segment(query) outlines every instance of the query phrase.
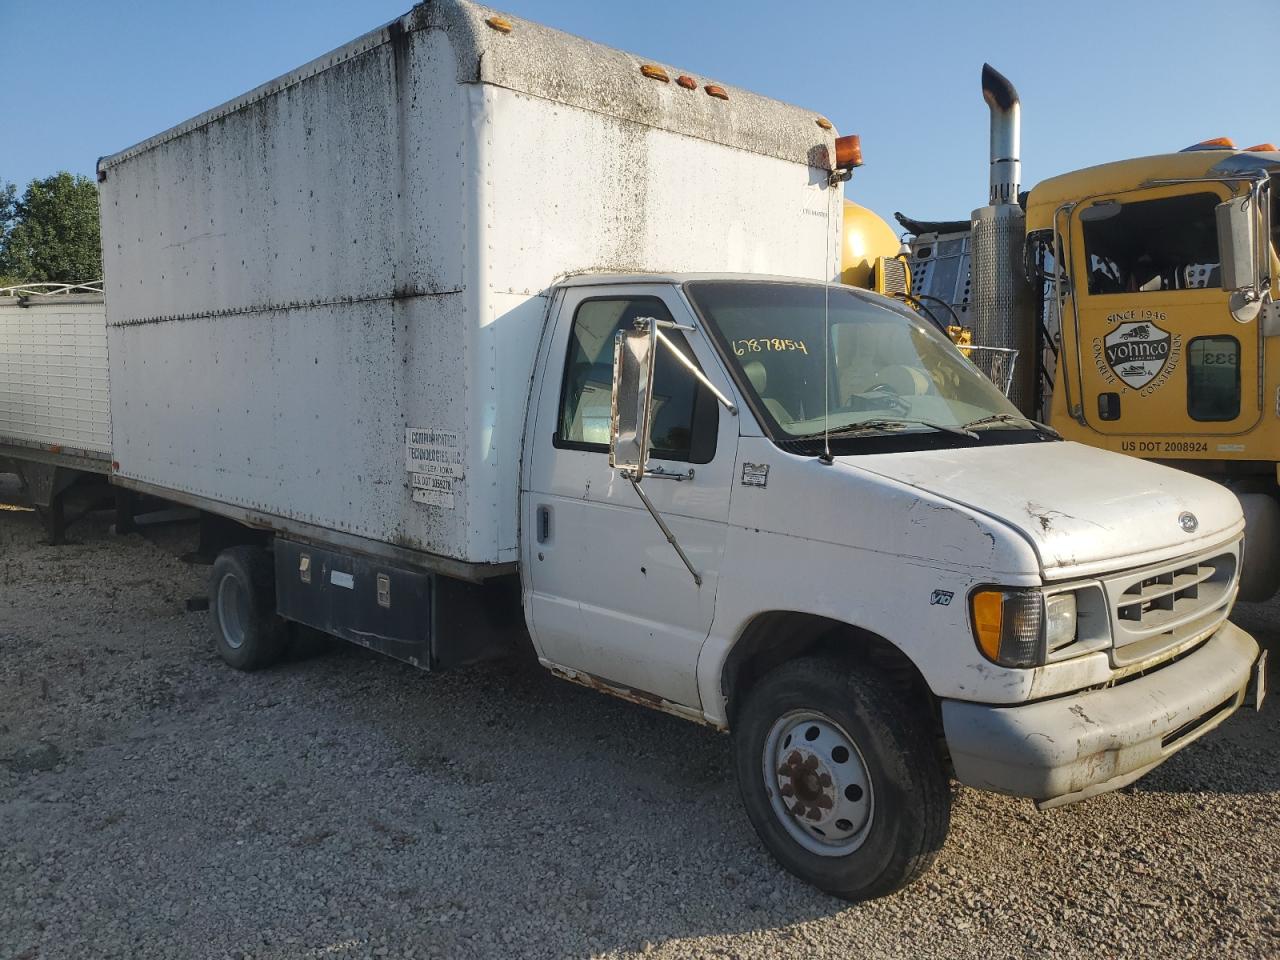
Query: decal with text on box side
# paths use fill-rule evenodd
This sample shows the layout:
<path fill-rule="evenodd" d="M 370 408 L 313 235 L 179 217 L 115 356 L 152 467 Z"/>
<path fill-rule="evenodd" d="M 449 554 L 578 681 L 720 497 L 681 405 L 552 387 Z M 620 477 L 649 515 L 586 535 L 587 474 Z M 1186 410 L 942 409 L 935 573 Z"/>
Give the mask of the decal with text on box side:
<path fill-rule="evenodd" d="M 405 432 L 405 446 L 406 468 L 410 475 L 413 502 L 450 509 L 454 509 L 456 486 L 465 478 L 458 432 L 428 428 L 407 428 Z"/>

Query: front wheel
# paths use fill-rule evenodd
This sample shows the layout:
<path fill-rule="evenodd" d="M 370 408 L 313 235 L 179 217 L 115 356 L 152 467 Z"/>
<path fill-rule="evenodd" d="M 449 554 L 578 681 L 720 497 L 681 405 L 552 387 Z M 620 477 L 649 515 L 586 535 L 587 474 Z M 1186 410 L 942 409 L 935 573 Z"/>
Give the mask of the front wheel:
<path fill-rule="evenodd" d="M 950 797 L 946 778 L 935 750 L 927 718 L 911 712 L 900 692 L 880 672 L 834 660 L 806 658 L 783 665 L 760 681 L 748 694 L 735 724 L 734 748 L 737 779 L 747 813 L 765 846 L 786 869 L 822 890 L 847 900 L 863 900 L 891 893 L 907 885 L 927 869 L 943 845 L 949 827 Z"/>

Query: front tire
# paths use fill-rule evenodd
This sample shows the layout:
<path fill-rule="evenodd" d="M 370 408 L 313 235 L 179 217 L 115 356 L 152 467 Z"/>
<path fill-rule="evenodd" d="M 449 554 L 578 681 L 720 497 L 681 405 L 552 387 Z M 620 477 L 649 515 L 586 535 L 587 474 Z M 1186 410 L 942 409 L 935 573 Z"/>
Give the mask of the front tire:
<path fill-rule="evenodd" d="M 222 659 L 230 666 L 245 671 L 260 669 L 275 663 L 284 655 L 287 641 L 283 622 L 275 613 L 274 565 L 271 554 L 261 547 L 236 546 L 222 551 L 215 560 L 211 576 L 210 600 L 215 646 Z"/>
<path fill-rule="evenodd" d="M 911 712 L 899 690 L 876 670 L 818 657 L 788 662 L 763 678 L 748 694 L 735 722 L 734 757 L 739 787 L 748 816 L 765 846 L 787 870 L 826 892 L 850 901 L 884 896 L 906 886 L 928 868 L 942 847 L 949 829 L 950 793 L 926 717 Z"/>

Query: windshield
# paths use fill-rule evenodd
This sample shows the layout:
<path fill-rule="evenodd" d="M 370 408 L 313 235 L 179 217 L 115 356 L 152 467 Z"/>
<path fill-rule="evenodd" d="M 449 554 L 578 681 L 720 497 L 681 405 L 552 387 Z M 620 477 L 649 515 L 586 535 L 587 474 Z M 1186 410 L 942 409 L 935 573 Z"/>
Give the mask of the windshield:
<path fill-rule="evenodd" d="M 794 439 L 853 429 L 865 422 L 869 434 L 888 427 L 914 432 L 960 426 L 994 416 L 1009 416 L 1014 422 L 994 421 L 981 429 L 1026 428 L 1015 406 L 936 328 L 909 310 L 836 286 L 827 288 L 829 354 L 824 361 L 824 286 L 817 284 L 746 281 L 695 281 L 686 285 L 687 296 L 718 333 L 730 360 L 736 364 L 740 387 L 754 395 L 754 403 L 775 439 Z"/>

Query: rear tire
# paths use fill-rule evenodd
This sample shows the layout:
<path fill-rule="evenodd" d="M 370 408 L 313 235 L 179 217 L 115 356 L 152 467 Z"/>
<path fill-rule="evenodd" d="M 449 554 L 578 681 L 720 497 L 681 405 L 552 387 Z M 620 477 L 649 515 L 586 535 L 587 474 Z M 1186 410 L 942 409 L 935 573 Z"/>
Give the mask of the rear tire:
<path fill-rule="evenodd" d="M 284 621 L 275 614 L 274 564 L 271 554 L 261 547 L 237 546 L 221 551 L 213 565 L 210 588 L 210 608 L 217 652 L 229 666 L 246 671 L 260 669 L 276 662 L 284 655 L 287 643 Z"/>
<path fill-rule="evenodd" d="M 848 900 L 864 900 L 889 894 L 909 884 L 928 868 L 942 847 L 949 828 L 950 792 L 926 716 L 911 712 L 900 690 L 875 669 L 827 659 L 807 658 L 786 663 L 762 679 L 748 694 L 734 725 L 734 759 L 739 787 L 748 816 L 765 846 L 784 868 L 827 893 Z"/>

